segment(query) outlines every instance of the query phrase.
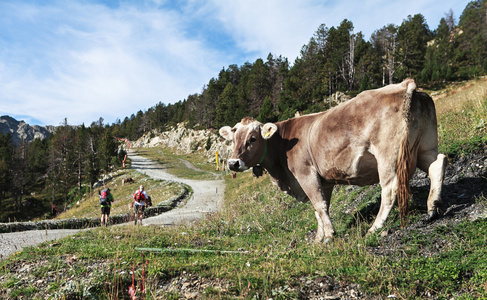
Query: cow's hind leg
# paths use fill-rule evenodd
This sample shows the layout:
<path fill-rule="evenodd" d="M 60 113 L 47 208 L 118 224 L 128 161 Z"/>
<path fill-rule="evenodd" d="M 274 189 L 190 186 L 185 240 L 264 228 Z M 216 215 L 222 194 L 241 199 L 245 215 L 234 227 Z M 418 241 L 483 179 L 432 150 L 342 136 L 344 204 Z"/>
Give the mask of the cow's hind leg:
<path fill-rule="evenodd" d="M 418 167 L 422 170 L 428 173 L 430 180 L 430 190 L 427 202 L 428 215 L 429 220 L 435 219 L 438 214 L 438 209 L 441 202 L 441 193 L 444 176 L 445 169 L 447 165 L 447 160 L 446 156 L 442 154 L 437 154 L 439 153 L 435 150 L 425 152 L 418 154 Z"/>

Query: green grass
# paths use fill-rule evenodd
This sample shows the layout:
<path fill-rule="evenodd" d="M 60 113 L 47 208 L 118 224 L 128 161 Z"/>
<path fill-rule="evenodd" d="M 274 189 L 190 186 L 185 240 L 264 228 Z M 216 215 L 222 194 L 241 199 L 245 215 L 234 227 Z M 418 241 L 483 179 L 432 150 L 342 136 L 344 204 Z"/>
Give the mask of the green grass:
<path fill-rule="evenodd" d="M 36 247 L 30 247 L 0 262 L 0 296 L 37 298 L 97 295 L 101 298 L 125 298 L 133 279 L 130 273 L 134 268 L 136 285 L 140 288 L 142 277 L 146 280 L 147 298 L 177 299 L 183 295 L 183 290 L 163 291 L 161 287 L 172 279 L 192 275 L 228 283 L 228 288 L 208 287 L 202 291 L 202 297 L 209 299 L 291 299 L 303 297 L 299 290 L 308 286 L 307 281 L 322 276 L 330 276 L 340 283 L 359 283 L 362 291 L 384 297 L 391 295 L 405 299 L 422 299 L 430 295 L 440 299 L 487 299 L 487 218 L 472 221 L 450 222 L 427 231 L 408 230 L 397 243 L 386 243 L 384 238 L 378 235 L 365 235 L 378 209 L 380 187 L 349 188 L 345 187 L 336 188 L 331 205 L 331 217 L 337 232 L 336 236 L 327 246 L 310 243 L 317 226 L 313 210 L 309 203 L 300 203 L 275 188 L 268 177 L 253 178 L 250 172 L 238 173 L 236 180 L 225 176 L 227 186 L 224 206 L 220 213 L 214 214 L 196 226 L 174 227 L 144 227 L 122 226 L 94 229 L 60 240 L 56 246 L 48 242 Z M 470 123 L 465 119 L 450 117 L 460 112 L 449 106 L 449 99 L 437 100 L 442 151 L 449 154 L 463 154 L 463 147 L 455 148 L 453 144 L 468 145 L 470 140 L 485 139 L 485 129 L 480 128 L 469 137 L 456 135 L 454 126 L 472 126 L 484 118 L 485 96 L 479 103 L 470 100 Z M 203 174 L 193 174 L 193 170 L 180 165 L 179 157 L 159 149 L 139 149 L 140 154 L 147 155 L 169 168 L 184 169 L 185 177 L 208 178 Z M 213 166 L 204 157 L 195 155 L 191 158 L 194 165 L 206 172 L 213 172 Z M 400 230 L 397 211 L 393 211 L 388 221 L 387 229 Z M 49 281 L 47 290 L 41 290 L 31 283 L 45 278 Z M 157 248 L 174 250 L 158 252 L 140 252 L 136 248 Z M 78 280 L 74 292 L 66 289 L 72 275 Z M 411 217 L 414 221 L 421 216 L 421 212 L 413 210 Z M 487 200 L 484 196 L 477 198 L 477 203 L 486 206 Z M 21 274 L 19 270 L 27 265 L 32 266 L 29 272 Z M 236 251 L 240 254 L 224 254 L 217 250 Z M 468 89 L 454 94 L 467 93 L 461 99 L 474 92 Z M 376 250 L 383 251 L 387 255 L 377 255 Z M 198 252 L 198 250 L 215 250 L 215 252 Z M 191 252 L 182 249 L 196 250 Z"/>
<path fill-rule="evenodd" d="M 332 276 L 338 281 L 359 283 L 365 291 L 386 296 L 392 294 L 411 299 L 420 299 L 427 291 L 445 297 L 450 297 L 460 290 L 473 297 L 487 297 L 484 286 L 487 281 L 487 250 L 485 244 L 487 233 L 487 220 L 483 219 L 473 222 L 465 221 L 455 226 L 440 226 L 427 235 L 411 233 L 403 242 L 409 246 L 403 249 L 395 249 L 395 255 L 387 257 L 370 254 L 370 247 L 380 246 L 380 240 L 377 236 L 365 237 L 364 233 L 370 225 L 364 221 L 354 221 L 351 226 L 348 219 L 334 219 L 336 227 L 343 228 L 332 242 L 325 246 L 309 243 L 310 233 L 316 230 L 316 222 L 309 204 L 301 203 L 278 191 L 271 185 L 268 177 L 253 179 L 250 173 L 238 174 L 237 179 L 227 179 L 229 193 L 221 214 L 215 215 L 197 226 L 180 228 L 140 227 L 126 226 L 95 229 L 59 241 L 60 245 L 53 247 L 48 243 L 27 249 L 0 264 L 0 275 L 9 278 L 0 285 L 0 291 L 15 284 L 15 275 L 9 271 L 16 263 L 28 264 L 33 263 L 41 257 L 46 258 L 43 266 L 29 275 L 35 281 L 49 274 L 58 274 L 60 270 L 69 270 L 49 284 L 53 291 L 58 289 L 72 276 L 83 276 L 93 272 L 91 284 L 85 283 L 104 297 L 121 296 L 131 283 L 130 271 L 135 263 L 136 277 L 140 281 L 145 260 L 148 297 L 153 297 L 159 289 L 157 283 L 184 273 L 193 274 L 207 278 L 222 278 L 229 281 L 232 287 L 223 298 L 239 298 L 246 293 L 246 298 L 275 296 L 278 292 L 280 297 L 297 298 L 299 289 L 283 289 L 284 286 L 300 286 L 300 276 Z M 182 252 L 142 253 L 134 250 L 139 247 L 168 249 L 223 250 L 241 251 L 243 254 L 194 253 Z M 441 238 L 447 239 L 450 243 L 438 254 L 430 257 L 424 255 L 424 249 L 435 246 L 430 242 Z M 374 189 L 362 191 L 362 197 L 366 203 L 375 197 Z M 25 286 L 15 290 L 20 295 L 27 295 L 28 291 Z M 336 203 L 346 199 L 333 199 L 332 204 L 338 207 L 346 203 Z M 208 290 L 216 299 L 221 297 L 216 291 Z M 91 265 L 103 265 L 105 268 L 91 269 Z M 169 299 L 177 294 L 165 294 Z M 479 199 L 480 202 L 487 203 L 487 199 Z M 248 283 L 252 288 L 247 292 Z"/>

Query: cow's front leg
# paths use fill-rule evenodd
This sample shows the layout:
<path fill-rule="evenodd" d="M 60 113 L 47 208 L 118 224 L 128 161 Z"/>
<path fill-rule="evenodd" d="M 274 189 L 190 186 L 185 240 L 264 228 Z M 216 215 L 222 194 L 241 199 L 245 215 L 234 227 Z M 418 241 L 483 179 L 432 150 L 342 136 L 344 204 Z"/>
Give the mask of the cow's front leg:
<path fill-rule="evenodd" d="M 369 230 L 369 233 L 373 233 L 377 231 L 383 227 L 394 205 L 396 198 L 398 188 L 397 187 L 397 175 L 392 180 L 384 181 L 386 180 L 381 181 L 381 202 L 379 211 L 375 220 L 372 226 Z"/>
<path fill-rule="evenodd" d="M 314 241 L 317 243 L 321 242 L 323 240 L 324 236 L 324 224 L 320 214 L 315 209 L 315 218 L 316 216 L 318 227 L 317 225 L 317 230 Z"/>
<path fill-rule="evenodd" d="M 317 232 L 314 241 L 318 243 L 322 241 L 326 243 L 332 239 L 335 232 L 329 216 L 329 208 L 331 196 L 333 189 L 333 185 L 323 187 L 322 185 L 321 178 L 316 174 L 308 174 L 308 176 L 298 176 L 297 178 L 302 188 L 310 200 L 315 210 L 315 214 L 318 224 Z"/>
<path fill-rule="evenodd" d="M 313 201 L 312 199 L 311 201 L 315 210 L 315 215 L 317 220 L 318 226 L 317 232 L 314 241 L 318 243 L 322 241 L 326 243 L 332 239 L 335 231 L 333 226 L 329 217 L 329 208 L 331 196 L 333 189 L 333 185 L 332 187 L 328 187 L 322 190 L 322 196 L 321 200 Z"/>

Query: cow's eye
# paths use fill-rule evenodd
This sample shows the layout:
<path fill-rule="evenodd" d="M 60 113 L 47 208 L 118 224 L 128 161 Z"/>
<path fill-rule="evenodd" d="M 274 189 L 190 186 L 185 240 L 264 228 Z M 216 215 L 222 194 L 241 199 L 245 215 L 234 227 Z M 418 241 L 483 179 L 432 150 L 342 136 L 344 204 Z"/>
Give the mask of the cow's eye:
<path fill-rule="evenodd" d="M 256 140 L 257 139 L 253 136 L 247 141 L 246 146 L 246 147 L 250 147 L 252 143 L 254 143 Z"/>

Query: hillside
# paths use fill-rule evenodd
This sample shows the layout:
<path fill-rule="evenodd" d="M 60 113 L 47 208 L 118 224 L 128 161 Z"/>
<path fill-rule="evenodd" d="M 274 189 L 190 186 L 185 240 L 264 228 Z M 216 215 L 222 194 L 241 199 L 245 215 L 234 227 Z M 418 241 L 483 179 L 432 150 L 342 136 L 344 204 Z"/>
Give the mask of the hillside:
<path fill-rule="evenodd" d="M 27 249 L 0 263 L 0 296 L 19 296 L 44 298 L 48 296 L 125 298 L 130 286 L 135 286 L 139 294 L 144 286 L 147 298 L 163 299 L 381 299 L 390 298 L 413 299 L 475 299 L 487 297 L 487 250 L 485 246 L 487 231 L 487 133 L 481 125 L 487 118 L 487 81 L 483 79 L 436 91 L 436 97 L 442 151 L 448 154 L 450 162 L 445 175 L 442 216 L 428 224 L 425 215 L 429 181 L 424 173 L 416 173 L 412 182 L 413 199 L 409 225 L 402 230 L 395 209 L 386 228 L 381 234 L 366 236 L 366 232 L 377 212 L 380 195 L 380 186 L 336 188 L 331 204 L 332 216 L 337 232 L 336 238 L 326 246 L 310 243 L 316 231 L 316 221 L 309 203 L 300 203 L 273 187 L 268 176 L 253 178 L 250 172 L 241 173 L 234 179 L 226 175 L 225 203 L 221 211 L 196 226 L 162 228 L 153 226 L 140 228 L 116 227 L 98 229 L 53 243 Z M 181 149 L 179 153 L 208 165 L 214 157 L 210 149 L 219 149 L 218 137 L 213 133 L 194 132 L 181 127 L 171 138 L 177 146 L 195 141 L 192 147 Z M 163 147 L 165 138 L 155 132 L 138 141 L 138 146 Z"/>

